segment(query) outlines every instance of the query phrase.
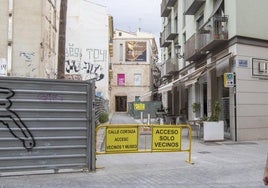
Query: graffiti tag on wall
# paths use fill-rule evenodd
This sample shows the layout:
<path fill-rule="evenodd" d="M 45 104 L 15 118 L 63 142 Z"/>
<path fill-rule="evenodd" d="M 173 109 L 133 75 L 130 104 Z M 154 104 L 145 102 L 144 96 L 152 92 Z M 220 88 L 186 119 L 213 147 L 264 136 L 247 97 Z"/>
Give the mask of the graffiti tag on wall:
<path fill-rule="evenodd" d="M 70 80 L 82 80 L 82 79 L 81 75 L 71 74 L 66 75 L 65 73 L 65 79 Z"/>
<path fill-rule="evenodd" d="M 0 76 L 6 76 L 7 74 L 7 63 L 5 58 L 0 58 Z"/>
<path fill-rule="evenodd" d="M 0 107 L 1 111 L 0 118 L 0 124 L 3 124 L 9 131 L 13 136 L 22 142 L 24 148 L 30 151 L 36 144 L 35 140 L 31 132 L 26 125 L 21 119 L 17 113 L 11 109 L 13 102 L 12 104 L 11 98 L 15 95 L 14 91 L 8 88 L 2 87 L 0 87 Z"/>
<path fill-rule="evenodd" d="M 27 70 L 31 70 L 29 71 L 34 72 L 36 69 L 35 65 L 33 63 L 33 59 L 35 56 L 35 52 L 20 52 L 19 55 L 23 60 L 27 67 Z"/>
<path fill-rule="evenodd" d="M 103 75 L 104 70 L 103 63 L 107 61 L 107 52 L 106 50 L 96 49 L 88 49 L 90 48 L 85 49 L 85 54 L 83 58 L 83 50 L 80 48 L 76 48 L 73 44 L 69 44 L 66 49 L 65 71 L 67 75 L 76 75 L 74 74 L 80 75 L 84 75 L 87 79 L 94 78 L 98 81 L 104 78 L 104 73 Z"/>

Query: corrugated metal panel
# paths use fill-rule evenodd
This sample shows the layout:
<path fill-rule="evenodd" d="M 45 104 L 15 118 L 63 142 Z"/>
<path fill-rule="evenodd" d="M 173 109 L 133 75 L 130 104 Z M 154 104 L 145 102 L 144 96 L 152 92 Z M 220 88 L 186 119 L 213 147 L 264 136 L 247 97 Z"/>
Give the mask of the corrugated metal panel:
<path fill-rule="evenodd" d="M 83 81 L 57 80 L 33 79 L 1 77 L 0 80 L 0 173 L 7 172 L 15 172 L 27 170 L 34 170 L 51 169 L 56 170 L 65 168 L 94 170 L 95 166 L 94 151 L 94 143 L 95 119 L 93 103 L 94 103 L 95 86 L 93 81 L 81 82 Z"/>

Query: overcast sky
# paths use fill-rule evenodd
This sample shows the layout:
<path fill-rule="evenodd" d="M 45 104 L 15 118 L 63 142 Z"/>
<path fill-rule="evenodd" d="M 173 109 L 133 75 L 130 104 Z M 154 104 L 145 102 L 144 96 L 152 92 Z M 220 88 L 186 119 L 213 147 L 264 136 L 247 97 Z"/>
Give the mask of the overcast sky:
<path fill-rule="evenodd" d="M 161 29 L 161 25 L 160 8 L 161 0 L 88 0 L 96 3 L 106 6 L 109 14 L 113 16 L 114 22 L 114 27 L 121 30 L 125 31 L 136 32 L 140 27 L 142 32 L 147 32 L 152 33 L 156 37 L 156 42 L 158 43 L 159 34 Z"/>

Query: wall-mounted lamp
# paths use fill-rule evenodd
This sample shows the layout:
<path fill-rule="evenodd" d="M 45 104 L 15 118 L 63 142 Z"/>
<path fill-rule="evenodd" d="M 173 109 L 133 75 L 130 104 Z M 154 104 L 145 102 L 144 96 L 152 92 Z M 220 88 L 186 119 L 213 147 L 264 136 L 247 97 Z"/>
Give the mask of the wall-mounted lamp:
<path fill-rule="evenodd" d="M 174 47 L 175 49 L 176 57 L 179 59 L 183 59 L 184 58 L 184 54 L 181 55 L 181 45 L 177 44 L 176 43 Z"/>

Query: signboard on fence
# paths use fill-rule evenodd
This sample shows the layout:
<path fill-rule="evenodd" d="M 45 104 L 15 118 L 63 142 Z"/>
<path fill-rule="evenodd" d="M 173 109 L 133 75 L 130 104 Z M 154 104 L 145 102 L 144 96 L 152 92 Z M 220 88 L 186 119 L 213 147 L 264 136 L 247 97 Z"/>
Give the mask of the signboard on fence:
<path fill-rule="evenodd" d="M 96 151 L 96 155 L 103 154 L 108 154 L 131 153 L 168 152 L 188 152 L 188 158 L 187 162 L 191 163 L 192 130 L 190 124 L 168 125 L 161 125 L 149 124 L 151 125 L 135 124 L 125 124 L 120 125 L 99 125 L 96 129 L 96 137 L 99 129 L 105 128 L 106 132 L 106 143 L 103 151 Z M 188 144 L 186 143 L 182 144 L 182 129 L 187 129 L 189 133 L 188 140 Z M 141 130 L 146 127 L 150 131 L 145 134 Z M 183 141 L 187 141 L 187 139 L 183 139 Z"/>
<path fill-rule="evenodd" d="M 152 151 L 175 151 L 173 150 L 180 151 L 181 149 L 181 128 L 179 127 L 170 127 L 164 126 L 162 127 L 153 127 L 152 132 Z"/>
<path fill-rule="evenodd" d="M 118 153 L 122 152 L 126 152 L 137 151 L 138 149 L 138 128 L 137 126 L 135 127 L 107 127 L 106 130 L 106 152 L 118 152 Z"/>
<path fill-rule="evenodd" d="M 138 110 L 141 111 L 145 110 L 145 104 L 143 103 L 134 103 L 134 110 Z"/>

